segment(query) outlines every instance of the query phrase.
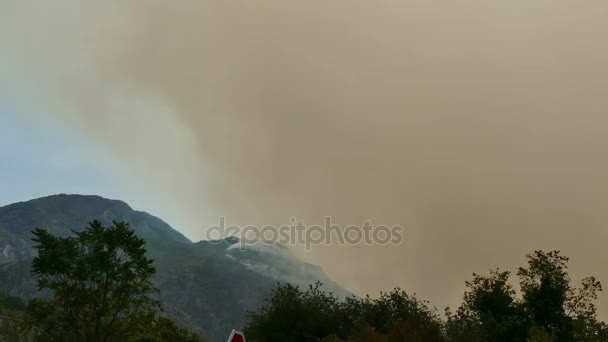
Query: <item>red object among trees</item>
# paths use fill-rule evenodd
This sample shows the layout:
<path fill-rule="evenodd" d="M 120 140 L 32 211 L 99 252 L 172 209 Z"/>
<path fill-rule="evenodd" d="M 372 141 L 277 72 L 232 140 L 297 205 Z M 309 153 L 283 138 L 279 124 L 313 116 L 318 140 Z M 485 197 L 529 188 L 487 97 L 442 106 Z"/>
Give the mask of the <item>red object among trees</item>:
<path fill-rule="evenodd" d="M 231 333 L 230 337 L 229 337 L 227 342 L 246 342 L 245 337 L 243 332 L 235 330 L 234 329 Z"/>

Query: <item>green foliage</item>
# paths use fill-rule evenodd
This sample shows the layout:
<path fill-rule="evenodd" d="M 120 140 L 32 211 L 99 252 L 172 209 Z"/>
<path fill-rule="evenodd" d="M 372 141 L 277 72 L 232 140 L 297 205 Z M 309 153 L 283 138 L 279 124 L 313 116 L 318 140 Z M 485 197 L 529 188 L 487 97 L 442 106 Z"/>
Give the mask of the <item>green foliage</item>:
<path fill-rule="evenodd" d="M 35 255 L 30 231 L 35 227 L 42 227 L 55 236 L 62 237 L 74 236 L 72 230 L 83 231 L 92 219 L 99 218 L 104 226 L 111 226 L 113 221 L 127 221 L 138 236 L 146 241 L 147 256 L 155 261 L 155 285 L 160 291 L 158 298 L 163 301 L 164 315 L 181 325 L 206 336 L 212 340 L 223 341 L 232 329 L 246 325 L 245 312 L 259 308 L 278 280 L 301 285 L 309 285 L 312 279 L 321 280 L 326 288 L 341 296 L 351 294 L 328 278 L 320 268 L 307 264 L 290 253 L 287 247 L 278 249 L 270 246 L 241 250 L 237 248 L 228 249 L 236 242 L 231 238 L 215 244 L 207 241 L 193 243 L 160 219 L 142 212 L 134 211 L 125 203 L 96 196 L 60 195 L 0 207 L 0 246 L 10 246 L 4 250 L 9 262 L 0 264 L 0 292 L 9 293 L 29 300 L 35 297 L 46 297 L 47 293 L 41 294 L 36 290 L 36 281 L 30 272 L 32 259 Z"/>
<path fill-rule="evenodd" d="M 342 314 L 342 326 L 346 328 L 344 336 L 368 336 L 368 338 L 379 339 L 386 338 L 390 340 L 423 341 L 433 342 L 438 341 L 443 341 L 441 330 L 441 322 L 435 309 L 429 308 L 428 302 L 419 300 L 414 295 L 410 295 L 398 287 L 389 292 L 382 292 L 378 298 L 373 299 L 368 296 L 362 299 L 351 297 L 341 304 Z"/>
<path fill-rule="evenodd" d="M 272 291 L 272 295 L 267 304 L 258 311 L 249 313 L 250 323 L 246 330 L 248 341 L 314 341 L 319 338 L 325 337 L 331 334 L 335 328 L 339 326 L 338 315 L 339 310 L 338 301 L 336 297 L 321 290 L 321 284 L 317 283 L 303 292 L 299 287 L 288 284 L 280 285 Z"/>
<path fill-rule="evenodd" d="M 552 335 L 544 329 L 536 326 L 535 326 L 530 329 L 528 337 L 526 341 L 527 342 L 554 342 L 555 340 L 554 336 Z"/>
<path fill-rule="evenodd" d="M 21 330 L 22 324 L 21 324 L 24 312 L 26 308 L 26 304 L 20 297 L 11 296 L 0 294 L 0 341 L 13 342 L 13 341 L 18 342 L 23 334 Z"/>
<path fill-rule="evenodd" d="M 573 320 L 566 312 L 569 296 L 573 290 L 570 285 L 570 279 L 566 271 L 568 258 L 560 255 L 557 251 L 546 252 L 536 251 L 528 256 L 528 268 L 519 268 L 518 273 L 523 299 L 522 306 L 531 321 L 536 326 L 543 329 L 551 335 L 555 336 L 556 341 L 570 342 L 573 338 Z"/>
<path fill-rule="evenodd" d="M 0 316 L 7 316 L 11 317 L 16 315 L 20 315 L 24 310 L 25 312 L 26 304 L 21 298 L 14 296 L 10 296 L 0 293 Z"/>
<path fill-rule="evenodd" d="M 201 338 L 185 329 L 179 327 L 172 321 L 166 318 L 152 315 L 148 315 L 140 318 L 137 326 L 133 327 L 130 336 L 124 340 L 127 342 L 159 342 L 163 341 L 180 342 L 202 342 Z"/>
<path fill-rule="evenodd" d="M 319 283 L 305 291 L 290 285 L 280 285 L 274 290 L 270 299 L 260 310 L 249 315 L 250 320 L 246 332 L 250 341 L 357 341 L 459 342 L 608 342 L 608 325 L 597 320 L 595 303 L 598 292 L 602 291 L 601 283 L 592 277 L 585 278 L 579 288 L 572 286 L 567 271 L 568 258 L 562 256 L 556 251 L 547 252 L 537 251 L 527 256 L 528 265 L 518 269 L 521 297 L 510 280 L 511 272 L 491 270 L 488 276 L 473 274 L 473 280 L 466 282 L 467 288 L 461 306 L 454 312 L 446 309 L 446 319 L 442 321 L 434 309 L 430 309 L 428 304 L 399 289 L 380 295 L 377 299 L 351 297 L 341 302 L 332 294 L 321 291 Z"/>
<path fill-rule="evenodd" d="M 585 278 L 580 288 L 573 287 L 567 271 L 568 258 L 563 256 L 557 251 L 537 251 L 527 256 L 528 266 L 519 268 L 517 273 L 520 280 L 521 298 L 517 297 L 509 279 L 510 272 L 492 271 L 487 278 L 474 274 L 473 281 L 466 283 L 468 288 L 463 303 L 454 314 L 447 310 L 445 331 L 449 341 L 459 342 L 470 341 L 497 341 L 529 342 L 533 341 L 562 342 L 591 342 L 608 341 L 608 331 L 605 324 L 597 320 L 594 302 L 602 288 L 600 282 L 592 277 Z"/>
<path fill-rule="evenodd" d="M 447 310 L 443 322 L 429 304 L 399 289 L 384 293 L 375 299 L 351 297 L 341 300 L 332 293 L 323 291 L 320 282 L 304 290 L 292 285 L 281 285 L 273 291 L 269 301 L 257 311 L 249 314 L 249 323 L 246 329 L 249 341 L 317 341 L 504 342 L 608 342 L 608 326 L 597 318 L 595 302 L 603 286 L 593 277 L 584 278 L 580 286 L 574 286 L 567 272 L 568 259 L 556 251 L 546 252 L 536 251 L 527 256 L 527 266 L 518 269 L 519 289 L 510 272 L 493 270 L 487 275 L 474 275 L 467 285 L 462 304 L 454 312 Z M 152 282 L 155 271 L 144 244 L 124 223 L 114 223 L 107 227 L 96 221 L 70 238 L 68 226 L 58 223 L 49 230 L 37 229 L 34 233 L 38 256 L 31 265 L 41 295 L 26 306 L 14 297 L 0 296 L 0 315 L 11 317 L 0 324 L 0 341 L 178 341 L 193 342 L 201 339 L 160 315 L 157 291 Z M 243 269 L 241 263 L 222 259 L 229 245 L 180 244 L 179 239 L 158 239 L 158 233 L 148 238 L 149 218 L 136 222 L 147 240 L 155 258 L 163 260 L 157 266 L 162 272 L 163 299 L 188 309 L 188 316 L 175 316 L 204 327 L 218 340 L 225 338 L 225 330 L 239 325 L 244 307 L 256 307 L 269 285 L 270 279 Z M 27 272 L 30 256 L 29 245 L 11 237 L 11 262 L 0 264 L 0 283 L 5 291 L 26 296 L 33 291 L 17 286 L 5 286 Z M 20 215 L 0 214 L 3 221 L 13 224 L 2 226 L 0 236 L 22 234 Z M 295 264 L 275 265 L 277 275 L 287 272 Z M 233 249 L 231 257 L 252 260 L 251 252 L 236 254 Z M 202 301 L 183 301 L 194 294 L 206 294 Z M 218 287 L 204 280 L 209 278 L 220 279 Z M 116 205 L 123 212 L 128 212 L 126 205 Z M 45 211 L 33 210 L 32 216 Z M 231 284 L 248 284 L 232 288 Z"/>
<path fill-rule="evenodd" d="M 197 337 L 178 327 L 171 321 L 158 315 L 161 303 L 154 298 L 158 291 L 153 284 L 153 277 L 156 271 L 152 259 L 147 258 L 144 240 L 137 237 L 126 223 L 116 222 L 106 228 L 98 221 L 92 221 L 84 231 L 74 233 L 74 237 L 56 237 L 44 229 L 33 230 L 35 247 L 39 255 L 32 261 L 32 272 L 36 278 L 38 289 L 50 295 L 31 300 L 27 306 L 25 318 L 20 327 L 24 341 L 142 341 L 200 341 Z"/>
<path fill-rule="evenodd" d="M 468 289 L 465 293 L 463 303 L 454 315 L 447 309 L 446 330 L 452 341 L 484 341 L 499 342 L 518 341 L 527 336 L 527 330 L 522 318 L 523 313 L 515 298 L 515 290 L 509 282 L 510 273 L 497 270 L 492 270 L 487 278 L 473 273 L 473 280 L 465 283 Z"/>
<path fill-rule="evenodd" d="M 278 285 L 267 304 L 257 311 L 249 314 L 250 322 L 245 331 L 249 341 L 315 341 L 321 339 L 329 341 L 351 338 L 364 341 L 372 340 L 419 341 L 443 341 L 440 321 L 435 310 L 429 309 L 426 302 L 420 301 L 400 289 L 396 289 L 388 293 L 382 293 L 378 299 L 349 297 L 343 302 L 331 293 L 321 290 L 321 284 L 317 283 L 304 291 L 289 284 Z"/>

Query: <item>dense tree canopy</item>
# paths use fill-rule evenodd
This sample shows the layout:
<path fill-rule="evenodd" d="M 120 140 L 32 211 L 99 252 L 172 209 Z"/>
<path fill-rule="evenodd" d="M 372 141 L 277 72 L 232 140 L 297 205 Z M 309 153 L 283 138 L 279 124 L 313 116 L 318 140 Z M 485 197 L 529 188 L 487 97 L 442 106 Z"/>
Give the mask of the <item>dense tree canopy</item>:
<path fill-rule="evenodd" d="M 444 318 L 428 303 L 398 288 L 374 298 L 353 296 L 343 299 L 323 290 L 320 282 L 305 289 L 289 284 L 278 284 L 264 306 L 248 314 L 249 324 L 245 329 L 248 341 L 327 341 L 489 342 L 608 342 L 608 326 L 597 318 L 595 302 L 603 286 L 593 277 L 584 278 L 578 287 L 573 285 L 567 271 L 569 259 L 556 251 L 535 251 L 527 256 L 527 264 L 517 269 L 514 276 L 510 271 L 492 270 L 486 275 L 475 274 L 467 283 L 462 303 L 455 311 L 446 309 Z M 195 342 L 201 339 L 163 316 L 153 278 L 156 271 L 151 260 L 146 255 L 145 243 L 124 223 L 115 222 L 107 228 L 98 221 L 92 221 L 85 230 L 70 237 L 57 237 L 43 229 L 33 230 L 35 247 L 38 253 L 31 266 L 41 295 L 26 305 L 17 298 L 0 295 L 0 315 L 7 315 L 0 326 L 0 341 L 108 341 L 145 342 L 158 341 Z"/>
<path fill-rule="evenodd" d="M 548 252 L 537 251 L 527 256 L 528 263 L 527 267 L 520 267 L 517 272 L 521 297 L 515 296 L 515 290 L 510 282 L 510 272 L 493 271 L 487 276 L 473 275 L 473 281 L 466 283 L 469 290 L 465 293 L 463 303 L 455 313 L 447 312 L 446 332 L 450 341 L 514 341 L 591 342 L 608 341 L 608 331 L 605 324 L 597 320 L 594 302 L 602 288 L 600 282 L 592 277 L 584 278 L 579 289 L 573 286 L 567 272 L 568 258 L 555 251 Z"/>
<path fill-rule="evenodd" d="M 37 229 L 33 232 L 35 245 L 38 254 L 32 263 L 32 272 L 36 276 L 39 290 L 49 290 L 52 294 L 51 298 L 40 298 L 29 303 L 28 311 L 47 340 L 98 341 L 106 341 L 110 339 L 124 339 L 129 333 L 136 320 L 143 315 L 153 312 L 159 308 L 159 302 L 152 297 L 157 291 L 153 285 L 153 276 L 155 272 L 152 260 L 147 258 L 144 241 L 136 236 L 126 223 L 118 223 L 106 228 L 98 221 L 93 221 L 86 230 L 74 233 L 75 237 L 60 238 L 53 235 L 43 229 Z"/>
<path fill-rule="evenodd" d="M 356 337 L 362 341 L 368 341 L 390 336 L 412 341 L 443 341 L 441 334 L 441 323 L 436 311 L 414 297 L 399 289 L 395 289 L 390 293 L 382 293 L 378 299 L 350 297 L 343 301 L 321 289 L 322 284 L 318 283 L 304 290 L 290 284 L 279 284 L 265 306 L 249 315 L 250 323 L 246 330 L 248 341 L 316 341 L 323 338 L 330 340 L 340 340 L 340 338 Z"/>
<path fill-rule="evenodd" d="M 250 323 L 246 330 L 250 341 L 312 341 L 320 339 L 327 341 L 347 341 L 467 342 L 608 342 L 608 326 L 597 319 L 595 301 L 602 285 L 593 277 L 584 278 L 580 287 L 574 287 L 567 273 L 567 258 L 556 251 L 547 252 L 536 251 L 527 256 L 527 266 L 518 269 L 519 297 L 509 271 L 491 270 L 487 276 L 474 274 L 471 281 L 466 282 L 467 290 L 464 295 L 462 304 L 453 312 L 447 308 L 444 321 L 428 304 L 399 289 L 381 295 L 377 299 L 352 297 L 342 301 L 320 289 L 320 283 L 305 291 L 290 285 L 279 285 L 265 306 L 249 315 Z"/>
<path fill-rule="evenodd" d="M 19 336 L 18 341 L 71 341 L 75 342 L 128 341 L 200 341 L 198 337 L 178 327 L 171 321 L 160 316 L 161 304 L 156 298 L 158 291 L 153 284 L 153 277 L 156 271 L 152 259 L 147 258 L 144 240 L 136 236 L 126 223 L 116 222 L 107 228 L 98 221 L 92 221 L 84 231 L 75 233 L 70 237 L 56 237 L 44 229 L 34 229 L 34 247 L 38 252 L 32 263 L 32 272 L 37 280 L 37 286 L 43 296 L 30 301 L 23 316 L 18 320 L 19 324 L 5 324 L 6 336 Z"/>

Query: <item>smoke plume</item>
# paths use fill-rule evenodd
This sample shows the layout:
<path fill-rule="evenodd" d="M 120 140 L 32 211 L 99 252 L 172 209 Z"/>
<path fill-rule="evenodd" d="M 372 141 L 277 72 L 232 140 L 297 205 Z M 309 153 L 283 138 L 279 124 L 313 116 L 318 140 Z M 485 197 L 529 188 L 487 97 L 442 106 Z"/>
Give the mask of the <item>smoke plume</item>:
<path fill-rule="evenodd" d="M 196 239 L 222 215 L 235 224 L 284 224 L 293 216 L 313 225 L 329 214 L 338 224 L 399 224 L 405 228 L 403 246 L 318 246 L 308 253 L 295 249 L 304 258 L 321 265 L 332 277 L 358 293 L 375 292 L 399 285 L 440 305 L 455 304 L 469 275 L 495 267 L 509 268 L 524 263 L 523 255 L 535 249 L 559 249 L 572 258 L 575 275 L 594 274 L 608 283 L 607 263 L 608 175 L 608 86 L 607 1 L 591 0 L 577 2 L 540 0 L 482 1 L 363 0 L 317 1 L 258 0 L 106 1 L 91 4 L 73 0 L 46 2 L 1 0 L 0 5 L 1 38 L 14 73 L 36 85 L 35 92 L 63 109 L 52 114 L 87 131 L 130 169 L 135 181 L 147 183 L 163 201 L 181 209 L 183 232 Z"/>

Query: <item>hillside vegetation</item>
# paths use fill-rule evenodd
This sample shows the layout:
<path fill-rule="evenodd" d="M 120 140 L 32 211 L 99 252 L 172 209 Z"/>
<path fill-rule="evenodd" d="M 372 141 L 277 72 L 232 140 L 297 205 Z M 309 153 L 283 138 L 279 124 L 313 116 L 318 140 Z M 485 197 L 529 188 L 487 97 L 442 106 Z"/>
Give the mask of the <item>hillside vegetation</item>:
<path fill-rule="evenodd" d="M 528 263 L 516 271 L 519 282 L 519 293 L 514 286 L 509 271 L 492 270 L 486 275 L 474 274 L 472 280 L 466 283 L 467 287 L 462 304 L 454 311 L 447 308 L 444 319 L 431 305 L 400 289 L 395 289 L 374 299 L 352 297 L 344 301 L 321 289 L 318 284 L 305 289 L 287 284 L 280 285 L 261 309 L 251 313 L 246 332 L 249 341 L 362 341 L 454 342 L 608 342 L 608 325 L 597 318 L 595 302 L 598 294 L 602 289 L 600 282 L 593 277 L 585 278 L 579 286 L 573 285 L 567 272 L 568 258 L 555 251 L 536 251 L 527 256 Z"/>
<path fill-rule="evenodd" d="M 230 247 L 239 241 L 231 238 L 220 241 L 202 241 L 194 243 L 160 219 L 144 212 L 136 211 L 122 201 L 106 199 L 98 196 L 70 195 L 56 195 L 47 197 L 0 207 L 0 293 L 19 297 L 26 301 L 40 296 L 35 279 L 30 272 L 32 261 L 36 254 L 32 239 L 32 229 L 41 228 L 58 237 L 68 237 L 84 230 L 92 220 L 99 220 L 103 226 L 111 226 L 114 221 L 127 223 L 137 236 L 145 240 L 148 258 L 153 259 L 157 271 L 154 277 L 154 286 L 160 290 L 159 299 L 168 318 L 211 341 L 224 341 L 233 328 L 242 328 L 246 323 L 246 311 L 258 308 L 278 281 L 304 286 L 321 279 L 326 290 L 345 296 L 350 293 L 328 278 L 320 267 L 300 261 L 284 246 L 262 246 L 245 250 Z"/>

